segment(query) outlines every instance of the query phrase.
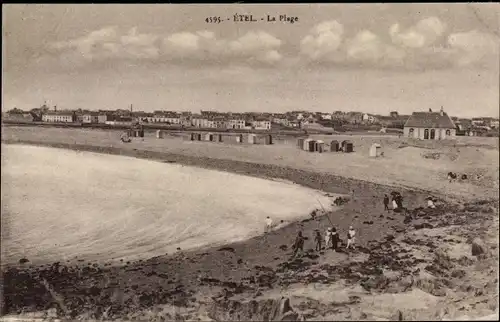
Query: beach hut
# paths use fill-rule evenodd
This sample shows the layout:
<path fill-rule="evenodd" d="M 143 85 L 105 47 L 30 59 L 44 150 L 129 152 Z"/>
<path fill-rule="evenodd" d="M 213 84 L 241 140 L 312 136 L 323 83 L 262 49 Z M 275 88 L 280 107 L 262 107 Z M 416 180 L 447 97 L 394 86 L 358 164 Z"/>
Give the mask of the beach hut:
<path fill-rule="evenodd" d="M 315 142 L 315 146 L 314 148 L 315 152 L 323 153 L 324 151 L 324 142 L 321 140 L 319 140 Z"/>
<path fill-rule="evenodd" d="M 243 143 L 243 136 L 244 135 L 240 134 L 236 136 L 236 142 L 239 143 Z"/>
<path fill-rule="evenodd" d="M 218 142 L 223 142 L 223 135 L 222 134 L 218 134 L 217 138 L 218 136 Z"/>
<path fill-rule="evenodd" d="M 272 135 L 266 135 L 265 138 L 265 144 L 267 145 L 271 145 L 273 144 L 273 140 Z"/>
<path fill-rule="evenodd" d="M 156 137 L 157 139 L 161 139 L 164 138 L 164 132 L 160 130 L 157 130 L 156 133 Z"/>
<path fill-rule="evenodd" d="M 210 141 L 210 142 L 214 141 L 214 135 L 212 133 L 209 133 L 205 134 L 205 141 Z"/>
<path fill-rule="evenodd" d="M 138 135 L 139 133 L 139 137 L 144 138 L 144 129 L 140 129 Z"/>
<path fill-rule="evenodd" d="M 248 143 L 251 144 L 256 144 L 256 135 L 254 134 L 249 134 L 248 137 Z"/>
<path fill-rule="evenodd" d="M 315 152 L 316 142 L 315 140 L 310 140 L 308 143 L 308 151 L 311 152 Z"/>
<path fill-rule="evenodd" d="M 338 152 L 340 149 L 340 145 L 338 141 L 337 140 L 333 140 L 332 142 L 331 140 L 330 147 L 330 151 L 333 152 Z"/>
<path fill-rule="evenodd" d="M 304 151 L 308 151 L 309 149 L 309 141 L 310 143 L 311 139 L 306 139 L 303 142 L 303 144 L 302 148 Z"/>
<path fill-rule="evenodd" d="M 196 136 L 197 141 L 202 141 L 202 137 L 201 133 L 197 133 Z"/>
<path fill-rule="evenodd" d="M 382 149 L 381 145 L 377 143 L 373 143 L 371 147 L 369 153 L 370 157 L 379 157 L 381 155 Z"/>
<path fill-rule="evenodd" d="M 196 133 L 190 133 L 190 139 L 191 141 L 195 141 L 196 139 Z"/>
<path fill-rule="evenodd" d="M 352 142 L 348 140 L 343 140 L 341 144 L 343 153 L 344 152 L 347 153 L 353 152 L 353 144 Z"/>
<path fill-rule="evenodd" d="M 303 149 L 304 144 L 304 140 L 306 139 L 303 138 L 299 138 L 297 141 L 297 146 L 301 149 Z"/>

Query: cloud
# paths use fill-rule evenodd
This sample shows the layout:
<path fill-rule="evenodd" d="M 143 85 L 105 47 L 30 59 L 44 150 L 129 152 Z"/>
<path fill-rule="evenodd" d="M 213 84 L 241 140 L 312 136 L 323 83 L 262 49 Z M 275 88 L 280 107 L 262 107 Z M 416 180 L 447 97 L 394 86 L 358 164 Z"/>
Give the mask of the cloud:
<path fill-rule="evenodd" d="M 283 57 L 279 51 L 282 41 L 270 34 L 263 31 L 250 31 L 237 39 L 218 39 L 214 32 L 206 30 L 194 32 L 182 32 L 163 36 L 139 32 L 137 27 L 132 28 L 126 33 L 121 35 L 117 27 L 108 27 L 91 32 L 85 36 L 62 42 L 51 43 L 47 49 L 49 54 L 59 57 L 61 64 L 68 66 L 81 66 L 91 62 L 101 62 L 109 60 L 155 61 L 166 61 L 187 62 L 200 61 L 207 63 L 255 62 L 261 64 L 274 64 L 280 62 Z"/>
<path fill-rule="evenodd" d="M 447 39 L 447 44 L 454 52 L 456 59 L 455 63 L 459 66 L 464 66 L 488 63 L 489 62 L 494 62 L 498 63 L 499 57 L 499 41 L 498 36 L 473 30 L 468 32 L 456 33 L 450 34 Z"/>
<path fill-rule="evenodd" d="M 301 53 L 312 60 L 329 59 L 339 48 L 343 39 L 344 29 L 343 25 L 336 21 L 332 20 L 323 22 L 317 25 L 311 30 L 311 34 L 304 37 L 301 42 Z"/>
<path fill-rule="evenodd" d="M 282 59 L 279 49 L 282 44 L 281 40 L 266 32 L 262 31 L 250 31 L 236 39 L 218 39 L 213 32 L 204 30 L 193 33 L 185 32 L 173 34 L 165 38 L 163 45 L 163 49 L 166 57 L 168 58 L 188 60 L 199 59 L 221 62 L 225 61 L 230 62 L 241 61 L 266 63 L 270 64 L 278 62 Z"/>
<path fill-rule="evenodd" d="M 391 26 L 389 33 L 394 44 L 410 48 L 420 48 L 427 47 L 435 43 L 446 31 L 446 25 L 441 20 L 436 17 L 430 17 L 421 20 L 414 26 L 402 32 L 401 33 L 399 24 L 395 24 Z"/>
<path fill-rule="evenodd" d="M 66 64 L 75 64 L 80 65 L 86 62 L 97 61 L 101 61 L 111 59 L 156 59 L 159 55 L 159 51 L 156 45 L 157 36 L 149 34 L 140 34 L 135 27 L 129 30 L 127 34 L 120 36 L 117 27 L 107 27 L 105 28 L 91 32 L 86 36 L 63 42 L 58 42 L 50 44 L 48 48 L 50 52 L 60 55 L 62 62 Z"/>
<path fill-rule="evenodd" d="M 339 66 L 405 69 L 431 69 L 476 66 L 483 66 L 490 61 L 499 62 L 498 37 L 475 30 L 466 32 L 449 32 L 446 25 L 436 17 L 429 17 L 419 21 L 412 26 L 403 29 L 398 23 L 393 24 L 386 33 L 378 34 L 371 30 L 362 30 L 354 34 L 347 32 L 339 21 L 331 20 L 321 22 L 315 26 L 296 44 L 288 44 L 287 51 L 283 49 L 284 42 L 272 34 L 259 30 L 252 30 L 236 38 L 220 38 L 211 30 L 202 30 L 191 32 L 181 32 L 164 35 L 140 32 L 136 26 L 124 32 L 115 26 L 110 26 L 89 33 L 82 37 L 49 44 L 46 57 L 38 59 L 37 63 L 41 65 L 46 62 L 55 60 L 60 66 L 79 67 L 88 65 L 103 66 L 114 61 L 144 62 L 179 64 L 184 66 L 217 65 L 280 66 L 291 67 L 310 64 L 331 64 Z"/>
<path fill-rule="evenodd" d="M 498 60 L 498 39 L 491 35 L 476 31 L 447 34 L 447 26 L 436 17 L 429 17 L 419 21 L 413 26 L 401 31 L 400 25 L 396 23 L 391 26 L 388 31 L 389 39 L 385 39 L 381 36 L 369 30 L 362 30 L 350 37 L 345 37 L 343 25 L 336 21 L 325 21 L 314 27 L 302 40 L 300 46 L 300 53 L 307 63 L 340 65 L 377 68 L 394 68 L 414 70 L 449 68 L 455 66 L 465 67 L 481 65 L 486 60 Z"/>

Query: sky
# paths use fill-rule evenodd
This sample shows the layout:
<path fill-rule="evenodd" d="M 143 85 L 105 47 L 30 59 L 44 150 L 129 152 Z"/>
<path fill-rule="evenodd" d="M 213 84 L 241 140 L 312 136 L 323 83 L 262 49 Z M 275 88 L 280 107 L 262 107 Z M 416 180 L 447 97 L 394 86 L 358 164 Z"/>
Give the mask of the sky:
<path fill-rule="evenodd" d="M 27 110 L 44 104 L 64 109 L 109 109 L 128 108 L 132 103 L 134 110 L 152 111 L 159 110 L 191 111 L 210 110 L 225 112 L 284 112 L 294 110 L 308 110 L 330 113 L 334 111 L 357 111 L 386 115 L 393 110 L 405 115 L 415 111 L 439 110 L 441 105 L 448 114 L 462 117 L 499 116 L 499 82 L 500 4 L 495 3 L 407 4 L 313 4 L 261 5 L 101 4 L 3 4 L 2 41 L 2 111 L 16 107 Z M 251 14 L 256 22 L 234 22 L 234 14 Z M 207 23 L 207 17 L 220 17 L 221 23 Z M 289 21 L 280 21 L 280 15 L 286 15 Z M 268 21 L 268 15 L 278 21 Z"/>

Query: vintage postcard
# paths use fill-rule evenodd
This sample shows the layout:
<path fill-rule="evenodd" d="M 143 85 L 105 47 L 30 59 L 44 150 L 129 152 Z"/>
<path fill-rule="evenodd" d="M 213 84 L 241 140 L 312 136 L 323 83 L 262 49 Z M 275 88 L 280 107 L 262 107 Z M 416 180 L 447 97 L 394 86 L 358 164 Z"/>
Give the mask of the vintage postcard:
<path fill-rule="evenodd" d="M 1 191 L 1 321 L 63 320 L 224 321 L 388 320 L 498 320 L 499 108 L 499 73 L 500 7 L 499 3 L 369 4 L 248 4 L 3 4 Z"/>

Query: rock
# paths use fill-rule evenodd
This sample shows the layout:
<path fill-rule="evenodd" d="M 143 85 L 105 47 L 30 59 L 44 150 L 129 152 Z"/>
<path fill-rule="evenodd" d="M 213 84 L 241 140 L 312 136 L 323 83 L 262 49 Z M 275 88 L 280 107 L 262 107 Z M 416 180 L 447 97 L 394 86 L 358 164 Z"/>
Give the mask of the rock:
<path fill-rule="evenodd" d="M 486 248 L 483 241 L 479 238 L 475 238 L 472 242 L 472 255 L 474 256 L 478 256 L 482 254 L 485 254 L 486 250 Z"/>
<path fill-rule="evenodd" d="M 430 228 L 431 229 L 435 227 L 431 224 L 427 223 L 425 223 L 425 222 L 421 224 L 415 224 L 414 227 L 416 230 L 427 228 Z"/>
<path fill-rule="evenodd" d="M 299 314 L 295 312 L 291 311 L 289 311 L 282 315 L 280 321 L 299 321 Z"/>
<path fill-rule="evenodd" d="M 22 258 L 19 260 L 19 264 L 24 264 L 29 262 L 30 261 L 26 258 Z"/>
<path fill-rule="evenodd" d="M 235 252 L 234 248 L 230 247 L 223 247 L 217 250 L 220 251 L 225 251 L 233 253 Z"/>
<path fill-rule="evenodd" d="M 452 277 L 460 279 L 464 277 L 465 277 L 466 273 L 464 270 L 460 270 L 461 269 L 457 270 L 454 270 L 451 275 Z"/>

